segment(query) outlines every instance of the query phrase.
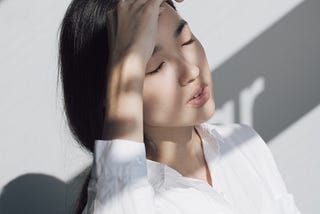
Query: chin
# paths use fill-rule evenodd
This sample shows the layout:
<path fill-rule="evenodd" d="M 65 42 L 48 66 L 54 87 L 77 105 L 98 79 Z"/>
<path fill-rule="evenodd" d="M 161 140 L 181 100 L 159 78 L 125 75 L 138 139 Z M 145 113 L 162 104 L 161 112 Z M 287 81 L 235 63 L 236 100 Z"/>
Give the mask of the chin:
<path fill-rule="evenodd" d="M 199 112 L 196 118 L 194 118 L 193 123 L 196 123 L 191 125 L 194 125 L 199 124 L 208 121 L 214 115 L 215 111 L 215 103 L 213 99 L 212 98 L 207 101 L 207 102 L 203 107 L 198 109 Z"/>
<path fill-rule="evenodd" d="M 206 108 L 204 110 L 204 114 L 203 119 L 199 122 L 202 123 L 207 121 L 214 115 L 215 111 L 215 103 L 213 99 L 210 99 L 207 104 Z"/>

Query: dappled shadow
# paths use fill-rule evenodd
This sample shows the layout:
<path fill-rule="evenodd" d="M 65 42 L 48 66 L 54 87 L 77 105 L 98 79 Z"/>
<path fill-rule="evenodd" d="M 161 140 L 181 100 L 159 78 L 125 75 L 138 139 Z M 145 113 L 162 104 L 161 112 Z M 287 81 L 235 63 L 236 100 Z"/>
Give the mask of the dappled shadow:
<path fill-rule="evenodd" d="M 212 78 L 214 82 L 216 109 L 220 109 L 227 102 L 231 100 L 235 102 L 234 113 L 235 115 L 234 122 L 241 123 L 240 111 L 242 113 L 240 93 L 244 90 L 259 78 L 263 78 L 264 82 L 264 90 L 256 97 L 252 114 L 253 122 L 252 127 L 259 132 L 265 141 L 268 142 L 317 106 L 320 102 L 319 84 L 320 74 L 319 65 L 320 47 L 320 26 L 318 22 L 320 15 L 317 8 L 320 8 L 320 2 L 316 0 L 312 0 L 303 2 L 284 17 L 223 64 L 212 73 Z"/>

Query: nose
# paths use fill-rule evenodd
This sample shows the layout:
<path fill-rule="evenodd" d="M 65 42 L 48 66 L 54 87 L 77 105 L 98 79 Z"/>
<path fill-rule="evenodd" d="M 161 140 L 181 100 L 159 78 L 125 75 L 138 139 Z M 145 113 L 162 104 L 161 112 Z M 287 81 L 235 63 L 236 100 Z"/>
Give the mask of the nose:
<path fill-rule="evenodd" d="M 185 85 L 189 84 L 195 80 L 196 80 L 199 75 L 200 71 L 199 67 L 196 65 L 186 60 L 182 60 L 181 65 L 181 69 L 179 73 L 179 81 L 181 85 Z"/>

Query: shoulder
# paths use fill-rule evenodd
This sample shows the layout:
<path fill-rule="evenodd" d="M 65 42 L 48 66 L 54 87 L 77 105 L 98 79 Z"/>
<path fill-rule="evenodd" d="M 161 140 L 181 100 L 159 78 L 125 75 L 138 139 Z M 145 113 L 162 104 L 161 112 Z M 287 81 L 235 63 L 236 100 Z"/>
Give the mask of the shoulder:
<path fill-rule="evenodd" d="M 229 158 L 237 160 L 242 156 L 241 160 L 247 160 L 251 166 L 255 168 L 257 172 L 265 177 L 272 177 L 271 174 L 279 174 L 273 155 L 271 151 L 266 143 L 255 129 L 245 124 L 233 123 L 228 125 L 220 124 L 207 124 L 212 130 L 214 132 L 221 137 L 220 149 L 221 155 L 229 153 L 230 154 Z"/>
<path fill-rule="evenodd" d="M 291 211 L 285 213 L 293 213 L 292 209 L 297 210 L 295 213 L 300 213 L 298 209 L 295 206 L 293 196 L 288 193 L 285 183 L 278 168 L 277 164 L 269 147 L 257 131 L 248 125 L 236 123 L 228 124 L 211 124 L 207 123 L 204 125 L 211 129 L 212 134 L 215 133 L 221 137 L 220 143 L 221 155 L 226 156 L 227 160 L 232 160 L 236 165 L 248 163 L 255 171 L 272 194 L 273 198 L 277 200 L 278 204 Z M 223 155 L 229 153 L 233 155 Z"/>
<path fill-rule="evenodd" d="M 255 130 L 250 126 L 246 124 L 238 123 L 220 124 L 222 123 L 209 123 L 207 122 L 203 124 L 207 126 L 207 127 L 214 128 L 222 132 L 220 133 L 223 134 L 228 134 L 228 132 L 232 131 L 241 130 L 243 132 L 255 132 Z"/>
<path fill-rule="evenodd" d="M 265 144 L 265 142 L 261 137 L 258 132 L 248 125 L 240 123 L 221 124 L 205 123 L 203 124 L 207 127 L 212 131 L 216 131 L 223 139 L 224 140 L 230 142 L 234 144 L 240 144 L 244 142 L 253 141 L 256 143 L 261 143 Z"/>
<path fill-rule="evenodd" d="M 219 144 L 220 148 L 220 152 L 224 153 L 225 152 L 231 152 L 229 151 L 239 152 L 243 153 L 246 157 L 250 159 L 254 162 L 262 162 L 266 159 L 270 159 L 271 153 L 269 148 L 266 143 L 255 129 L 248 125 L 239 123 L 219 124 L 205 123 L 205 126 L 211 130 L 212 134 L 216 134 L 221 139 Z"/>

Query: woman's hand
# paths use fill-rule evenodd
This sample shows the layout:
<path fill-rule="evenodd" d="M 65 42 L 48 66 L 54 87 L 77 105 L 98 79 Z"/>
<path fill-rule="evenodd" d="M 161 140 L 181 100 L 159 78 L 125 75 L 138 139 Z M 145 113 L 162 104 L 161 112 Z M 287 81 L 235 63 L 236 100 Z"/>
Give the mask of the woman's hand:
<path fill-rule="evenodd" d="M 113 31 L 111 41 L 111 68 L 106 91 L 106 105 L 105 120 L 103 134 L 103 139 L 126 139 L 143 142 L 143 86 L 144 82 L 146 65 L 152 54 L 155 45 L 156 35 L 158 28 L 158 21 L 161 4 L 165 4 L 165 0 L 123 0 L 117 7 L 117 13 L 109 13 L 111 21 L 111 23 L 118 23 L 115 27 L 111 28 Z"/>
<path fill-rule="evenodd" d="M 155 39 L 157 31 L 158 25 L 158 19 L 160 11 L 160 6 L 165 0 L 125 0 L 120 2 L 119 2 L 117 10 L 117 28 L 114 28 L 115 32 L 115 36 L 112 42 L 113 46 L 114 45 L 112 54 L 113 58 L 112 60 L 112 64 L 115 65 L 120 61 L 129 57 L 133 57 L 135 61 L 138 59 L 142 66 L 146 65 L 147 62 L 151 56 L 153 49 L 155 45 Z M 144 72 L 145 68 L 139 67 Z"/>
<path fill-rule="evenodd" d="M 105 121 L 103 135 L 103 139 L 116 139 L 114 138 L 126 139 L 143 142 L 143 86 L 145 75 L 145 71 L 147 63 L 152 54 L 153 49 L 155 45 L 156 35 L 158 27 L 158 21 L 160 10 L 160 6 L 165 0 L 125 0 L 118 3 L 116 10 L 117 13 L 112 12 L 108 13 L 111 23 L 118 23 L 112 28 L 111 46 L 111 68 L 108 78 L 106 93 L 106 104 Z"/>

